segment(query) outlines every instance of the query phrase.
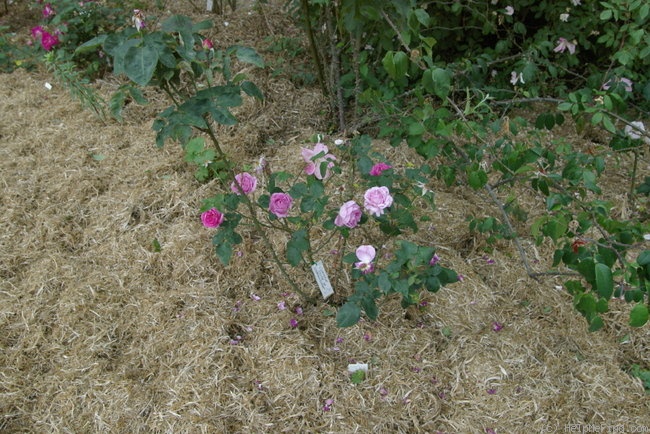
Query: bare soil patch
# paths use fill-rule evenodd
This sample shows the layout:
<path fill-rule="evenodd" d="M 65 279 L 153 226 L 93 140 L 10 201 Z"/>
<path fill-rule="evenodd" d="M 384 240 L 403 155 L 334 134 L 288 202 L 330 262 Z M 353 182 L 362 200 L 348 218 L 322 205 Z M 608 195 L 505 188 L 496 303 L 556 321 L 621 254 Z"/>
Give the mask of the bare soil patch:
<path fill-rule="evenodd" d="M 0 383 L 0 431 L 9 433 L 36 432 L 214 432 L 451 433 L 564 431 L 568 423 L 650 429 L 650 403 L 640 381 L 624 372 L 634 362 L 650 368 L 650 329 L 632 329 L 626 325 L 626 305 L 613 303 L 605 330 L 591 335 L 557 278 L 537 282 L 527 278 L 512 244 L 503 242 L 487 262 L 478 242 L 468 232 L 466 217 L 484 206 L 479 196 L 438 184 L 431 227 L 417 237 L 437 245 L 446 264 L 465 276 L 464 281 L 426 297 L 429 306 L 407 317 L 396 299 L 382 301 L 379 320 L 339 330 L 327 304 L 305 307 L 270 263 L 261 243 L 247 238 L 230 267 L 223 267 L 211 251 L 211 233 L 201 226 L 198 210 L 203 199 L 213 194 L 217 184 L 198 184 L 178 147 L 155 148 L 151 122 L 156 106 L 127 108 L 125 124 L 104 123 L 80 107 L 58 84 L 46 90 L 47 73 L 18 71 L 0 77 Z M 256 80 L 268 97 L 265 103 L 248 102 L 238 113 L 242 126 L 222 132 L 228 150 L 251 164 L 264 153 L 274 167 L 291 169 L 308 137 L 328 129 L 318 89 L 299 87 L 286 77 L 260 73 Z M 219 19 L 230 24 L 217 26 L 215 37 L 224 44 L 236 42 L 262 47 L 264 37 L 274 34 L 299 34 L 279 5 L 268 5 L 263 16 L 247 7 Z M 369 377 L 358 386 L 351 383 L 346 366 L 353 362 L 369 363 Z M 525 247 L 541 271 L 547 266 L 550 252 L 525 243 Z M 307 290 L 318 291 L 308 273 L 301 281 Z M 407 150 L 393 151 L 396 158 L 414 158 Z M 113 85 L 108 79 L 97 86 L 108 93 Z M 162 245 L 160 253 L 151 247 L 155 239 Z M 297 329 L 288 325 L 291 317 L 299 320 Z M 334 400 L 329 412 L 323 408 L 327 399 Z M 494 332 L 494 321 L 504 326 Z"/>

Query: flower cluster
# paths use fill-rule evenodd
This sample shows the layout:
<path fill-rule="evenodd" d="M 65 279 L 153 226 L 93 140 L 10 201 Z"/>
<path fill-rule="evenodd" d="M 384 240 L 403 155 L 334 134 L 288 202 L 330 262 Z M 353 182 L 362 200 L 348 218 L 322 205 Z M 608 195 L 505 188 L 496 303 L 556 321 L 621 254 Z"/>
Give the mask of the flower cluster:
<path fill-rule="evenodd" d="M 58 35 L 61 32 L 50 33 L 41 26 L 36 26 L 31 29 L 31 34 L 33 39 L 40 41 L 42 48 L 46 51 L 52 51 L 53 47 L 59 44 L 60 42 Z"/>

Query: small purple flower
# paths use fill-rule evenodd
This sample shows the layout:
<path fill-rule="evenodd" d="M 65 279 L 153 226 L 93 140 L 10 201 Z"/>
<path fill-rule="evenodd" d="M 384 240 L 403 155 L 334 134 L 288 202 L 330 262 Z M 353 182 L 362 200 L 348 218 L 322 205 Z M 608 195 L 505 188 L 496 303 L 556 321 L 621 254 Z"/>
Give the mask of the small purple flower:
<path fill-rule="evenodd" d="M 437 264 L 440 260 L 440 257 L 436 254 L 434 254 L 429 263 L 429 265 L 433 266 Z"/>
<path fill-rule="evenodd" d="M 487 389 L 487 393 L 490 395 L 495 395 L 497 393 L 496 389 L 492 388 L 488 388 L 490 389 Z"/>
<path fill-rule="evenodd" d="M 327 412 L 331 411 L 331 408 L 334 402 L 334 400 L 332 399 L 326 399 L 324 405 L 322 409 L 323 411 Z"/>
<path fill-rule="evenodd" d="M 465 276 L 461 274 L 459 274 L 457 275 L 458 281 L 463 282 L 465 278 Z"/>
<path fill-rule="evenodd" d="M 387 396 L 389 392 L 388 391 L 385 387 L 381 387 L 379 391 L 379 394 L 383 397 Z"/>
<path fill-rule="evenodd" d="M 486 428 L 485 431 L 486 434 L 496 434 L 496 431 L 494 429 L 490 428 Z"/>
<path fill-rule="evenodd" d="M 289 322 L 290 327 L 292 328 L 296 328 L 298 325 L 298 321 L 294 318 L 292 318 Z"/>
<path fill-rule="evenodd" d="M 364 340 L 368 342 L 372 340 L 372 334 L 370 332 L 366 332 L 363 337 Z"/>
<path fill-rule="evenodd" d="M 339 344 L 343 342 L 344 340 L 345 339 L 341 337 L 337 337 L 335 341 L 337 345 L 338 344 Z"/>
<path fill-rule="evenodd" d="M 284 310 L 286 309 L 286 305 L 285 301 L 281 301 L 277 304 L 277 308 L 280 310 Z"/>
<path fill-rule="evenodd" d="M 260 297 L 253 293 L 251 293 L 250 298 L 255 301 L 257 301 L 261 300 L 261 297 Z"/>
<path fill-rule="evenodd" d="M 502 330 L 504 326 L 500 323 L 496 321 L 492 323 L 492 329 L 494 332 L 498 332 Z"/>
<path fill-rule="evenodd" d="M 303 315 L 303 311 L 302 307 L 298 306 L 295 309 L 296 316 L 297 315 Z"/>
<path fill-rule="evenodd" d="M 241 300 L 238 300 L 235 304 L 232 310 L 234 311 L 232 312 L 237 312 L 241 310 L 242 302 Z"/>

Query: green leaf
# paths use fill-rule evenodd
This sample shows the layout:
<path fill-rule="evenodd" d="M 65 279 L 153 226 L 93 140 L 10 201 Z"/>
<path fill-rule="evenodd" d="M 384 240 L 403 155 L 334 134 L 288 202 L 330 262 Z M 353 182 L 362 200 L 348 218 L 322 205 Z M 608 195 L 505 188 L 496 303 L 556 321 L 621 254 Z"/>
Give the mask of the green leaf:
<path fill-rule="evenodd" d="M 357 324 L 360 319 L 361 315 L 361 308 L 355 303 L 347 301 L 338 311 L 336 318 L 337 326 L 342 328 L 347 327 Z"/>
<path fill-rule="evenodd" d="M 641 266 L 644 266 L 650 264 L 650 250 L 644 250 L 638 255 L 637 260 L 637 264 Z"/>
<path fill-rule="evenodd" d="M 640 327 L 644 325 L 648 322 L 649 317 L 649 313 L 647 305 L 639 303 L 631 310 L 630 314 L 630 318 L 629 325 L 633 327 Z"/>
<path fill-rule="evenodd" d="M 488 178 L 486 172 L 481 169 L 472 171 L 468 173 L 468 182 L 471 187 L 476 190 L 481 189 L 487 182 Z"/>
<path fill-rule="evenodd" d="M 104 34 L 95 37 L 88 41 L 84 43 L 75 49 L 74 54 L 83 54 L 98 51 L 99 47 L 103 45 L 108 35 Z"/>
<path fill-rule="evenodd" d="M 359 369 L 350 374 L 350 379 L 351 383 L 357 385 L 362 383 L 365 379 L 365 371 Z"/>
<path fill-rule="evenodd" d="M 230 48 L 235 48 L 237 57 L 239 61 L 251 64 L 264 69 L 264 61 L 260 55 L 251 47 L 239 46 L 235 46 Z"/>
<path fill-rule="evenodd" d="M 132 81 L 141 86 L 145 86 L 148 85 L 152 78 L 158 61 L 158 53 L 156 49 L 148 45 L 141 46 L 133 46 L 128 49 L 124 57 L 124 72 Z"/>
<path fill-rule="evenodd" d="M 288 241 L 287 246 L 286 254 L 288 262 L 293 266 L 297 266 L 303 259 L 302 253 L 309 249 L 309 242 L 307 238 L 307 234 L 306 230 L 302 229 L 293 233 L 290 240 Z"/>
<path fill-rule="evenodd" d="M 594 332 L 600 330 L 604 325 L 604 323 L 602 319 L 599 315 L 596 315 L 591 319 L 589 329 L 587 329 L 591 332 Z"/>
<path fill-rule="evenodd" d="M 253 83 L 250 81 L 244 81 L 241 85 L 242 90 L 248 95 L 258 99 L 259 100 L 264 100 L 264 96 L 260 89 Z"/>
<path fill-rule="evenodd" d="M 378 316 L 379 311 L 374 299 L 375 298 L 371 296 L 367 296 L 361 299 L 361 304 L 365 313 L 368 318 L 372 320 L 376 320 Z"/>
<path fill-rule="evenodd" d="M 600 263 L 595 263 L 595 274 L 596 290 L 600 297 L 607 299 L 611 298 L 613 291 L 613 282 L 611 269 L 607 265 Z"/>

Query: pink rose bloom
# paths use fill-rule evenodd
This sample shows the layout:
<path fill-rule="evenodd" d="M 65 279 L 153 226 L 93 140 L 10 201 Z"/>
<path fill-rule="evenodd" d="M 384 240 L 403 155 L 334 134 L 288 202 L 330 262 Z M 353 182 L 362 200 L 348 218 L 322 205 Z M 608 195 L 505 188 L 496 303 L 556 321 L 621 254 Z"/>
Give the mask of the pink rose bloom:
<path fill-rule="evenodd" d="M 44 18 L 48 18 L 56 14 L 50 3 L 49 3 L 45 5 L 42 11 L 42 14 Z"/>
<path fill-rule="evenodd" d="M 309 175 L 313 175 L 320 180 L 328 178 L 330 175 L 330 168 L 334 166 L 333 160 L 336 160 L 336 157 L 328 152 L 329 151 L 327 146 L 321 143 L 317 143 L 313 149 L 302 148 L 301 154 L 302 154 L 304 161 L 308 164 L 305 168 L 305 173 Z M 323 163 L 328 163 L 324 175 L 321 171 L 321 167 Z M 321 153 L 322 155 L 317 158 L 314 158 Z"/>
<path fill-rule="evenodd" d="M 360 270 L 364 274 L 370 273 L 374 270 L 374 266 L 372 263 L 376 255 L 376 251 L 374 247 L 370 245 L 363 245 L 358 247 L 356 251 L 356 255 L 359 260 L 360 261 L 355 263 L 355 268 Z"/>
<path fill-rule="evenodd" d="M 388 164 L 381 162 L 376 164 L 371 168 L 371 169 L 369 173 L 371 176 L 377 176 L 381 175 L 382 172 L 391 168 L 392 168 L 392 166 Z"/>
<path fill-rule="evenodd" d="M 362 212 L 360 206 L 354 201 L 348 201 L 342 205 L 336 218 L 334 222 L 337 227 L 345 226 L 351 228 L 355 227 L 359 222 L 362 216 Z"/>
<path fill-rule="evenodd" d="M 257 183 L 257 179 L 253 176 L 245 172 L 235 175 L 235 180 L 231 185 L 231 190 L 238 195 L 241 194 L 237 184 L 241 187 L 241 191 L 245 194 L 249 194 L 255 190 Z"/>
<path fill-rule="evenodd" d="M 376 216 L 380 216 L 384 213 L 384 209 L 391 206 L 393 202 L 393 199 L 387 187 L 384 186 L 380 187 L 373 187 L 367 190 L 364 195 L 364 206 L 367 211 Z"/>
<path fill-rule="evenodd" d="M 60 42 L 57 36 L 51 34 L 46 31 L 42 31 L 41 40 L 41 44 L 43 48 L 47 51 L 49 51 L 56 45 Z"/>
<path fill-rule="evenodd" d="M 293 200 L 289 194 L 283 193 L 273 193 L 270 198 L 269 209 L 270 212 L 279 218 L 283 218 L 288 216 L 288 212 L 291 207 Z"/>
<path fill-rule="evenodd" d="M 208 228 L 217 228 L 223 223 L 224 219 L 224 214 L 219 211 L 215 208 L 213 208 L 207 211 L 206 211 L 201 214 L 201 219 L 204 226 Z"/>

